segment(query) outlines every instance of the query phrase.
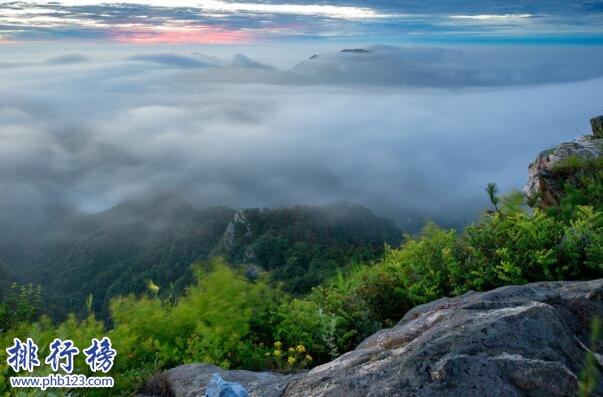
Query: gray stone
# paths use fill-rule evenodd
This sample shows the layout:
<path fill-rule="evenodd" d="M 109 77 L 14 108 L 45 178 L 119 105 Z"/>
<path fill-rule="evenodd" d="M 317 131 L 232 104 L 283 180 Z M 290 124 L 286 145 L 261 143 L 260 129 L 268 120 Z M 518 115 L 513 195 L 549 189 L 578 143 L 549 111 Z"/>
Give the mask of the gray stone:
<path fill-rule="evenodd" d="M 382 330 L 367 339 L 354 350 L 329 363 L 317 367 L 306 373 L 283 375 L 242 371 L 225 371 L 209 365 L 189 365 L 169 370 L 166 378 L 176 396 L 201 396 L 213 372 L 217 372 L 227 380 L 240 383 L 249 391 L 250 396 L 280 397 L 341 396 L 349 397 L 414 396 L 576 396 L 589 345 L 588 338 L 590 323 L 595 316 L 603 317 L 603 279 L 585 282 L 549 282 L 505 287 L 482 293 L 471 292 L 456 298 L 445 298 L 414 308 L 393 328 Z M 594 395 L 603 395 L 600 389 Z"/>
<path fill-rule="evenodd" d="M 603 139 L 603 116 L 599 116 L 590 120 L 590 124 L 591 122 L 593 136 L 597 139 Z"/>
<path fill-rule="evenodd" d="M 239 233 L 245 236 L 251 235 L 251 229 L 249 224 L 246 218 L 245 211 L 234 213 L 233 221 L 229 223 L 225 231 L 224 236 L 224 242 L 226 247 L 229 248 L 234 244 L 235 239 Z"/>
<path fill-rule="evenodd" d="M 579 375 L 585 359 L 589 321 L 594 315 L 603 316 L 603 280 L 582 283 L 542 283 L 523 286 L 511 286 L 484 293 L 469 293 L 457 298 L 440 300 L 411 310 L 396 327 L 381 331 L 366 340 L 355 350 L 329 363 L 314 369 L 287 389 L 286 396 L 553 396 L 571 396 L 577 392 Z"/>

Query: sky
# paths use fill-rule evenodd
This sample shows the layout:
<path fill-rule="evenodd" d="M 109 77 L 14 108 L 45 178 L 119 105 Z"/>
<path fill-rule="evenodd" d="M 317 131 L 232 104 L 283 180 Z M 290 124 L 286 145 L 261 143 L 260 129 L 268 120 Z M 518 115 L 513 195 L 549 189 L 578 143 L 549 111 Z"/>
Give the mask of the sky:
<path fill-rule="evenodd" d="M 110 0 L 4 1 L 0 2 L 0 43 L 65 40 L 106 41 L 135 44 L 235 44 L 280 41 L 296 41 L 365 42 L 387 44 L 414 43 L 470 43 L 603 44 L 603 0 L 511 0 L 507 1 L 481 0 L 454 1 L 450 0 L 378 0 L 372 1 L 318 0 L 248 1 L 202 0 Z"/>
<path fill-rule="evenodd" d="M 200 207 L 223 204 L 236 208 L 325 203 L 346 198 L 365 206 L 405 227 L 427 217 L 454 226 L 473 220 L 488 204 L 483 188 L 492 181 L 504 192 L 523 188 L 529 163 L 542 150 L 589 132 L 588 119 L 603 112 L 603 1 L 490 1 L 268 1 L 256 2 L 131 0 L 128 4 L 114 1 L 72 0 L 51 2 L 40 1 L 0 2 L 0 227 L 43 218 L 54 220 L 63 211 L 100 212 L 126 199 L 173 193 Z"/>

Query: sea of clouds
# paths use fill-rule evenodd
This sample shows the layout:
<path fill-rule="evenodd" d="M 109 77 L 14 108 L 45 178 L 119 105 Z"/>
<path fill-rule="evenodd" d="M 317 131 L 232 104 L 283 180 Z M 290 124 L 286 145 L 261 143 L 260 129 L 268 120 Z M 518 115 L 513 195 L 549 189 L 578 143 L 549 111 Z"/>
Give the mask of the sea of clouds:
<path fill-rule="evenodd" d="M 483 189 L 488 182 L 497 182 L 502 191 L 521 188 L 527 176 L 527 165 L 540 150 L 588 132 L 588 119 L 603 112 L 603 51 L 596 47 L 398 48 L 380 46 L 364 47 L 369 53 L 304 49 L 289 51 L 280 64 L 278 54 L 268 48 L 251 49 L 244 55 L 234 55 L 229 48 L 157 48 L 97 46 L 91 49 L 56 47 L 35 51 L 10 45 L 0 58 L 0 207 L 5 221 L 19 219 L 15 214 L 47 215 L 68 207 L 96 213 L 125 199 L 173 192 L 200 207 L 219 204 L 240 207 L 322 203 L 345 198 L 363 204 L 403 225 L 411 219 L 429 217 L 451 225 L 470 220 L 488 204 Z"/>

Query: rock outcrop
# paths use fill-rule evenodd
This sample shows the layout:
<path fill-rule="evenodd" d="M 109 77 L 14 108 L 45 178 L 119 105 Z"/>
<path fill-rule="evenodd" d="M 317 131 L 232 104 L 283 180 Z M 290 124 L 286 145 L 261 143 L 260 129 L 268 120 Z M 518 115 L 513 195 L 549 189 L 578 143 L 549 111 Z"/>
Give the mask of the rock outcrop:
<path fill-rule="evenodd" d="M 482 293 L 470 292 L 457 298 L 445 298 L 414 308 L 393 328 L 380 331 L 363 342 L 354 350 L 331 362 L 302 373 L 287 375 L 241 371 L 224 371 L 214 366 L 197 364 L 175 368 L 165 373 L 164 378 L 175 396 L 202 396 L 213 373 L 219 373 L 225 380 L 241 383 L 252 396 L 265 397 L 372 396 L 576 396 L 590 344 L 588 336 L 593 318 L 603 316 L 603 279 L 584 282 L 547 282 L 505 287 Z M 599 362 L 594 371 L 600 379 L 602 346 L 596 345 L 594 353 Z M 603 390 L 598 390 L 595 395 L 603 395 Z"/>
<path fill-rule="evenodd" d="M 224 234 L 224 242 L 227 248 L 231 247 L 233 245 L 238 233 L 248 236 L 251 235 L 251 229 L 248 222 L 244 211 L 236 212 L 234 215 L 233 221 L 230 222 L 227 227 Z"/>
<path fill-rule="evenodd" d="M 591 126 L 592 126 L 593 136 L 596 139 L 603 139 L 603 116 L 599 116 L 590 120 Z"/>
<path fill-rule="evenodd" d="M 577 173 L 562 173 L 558 172 L 559 165 L 573 157 L 578 160 L 590 160 L 603 156 L 603 116 L 591 119 L 592 135 L 585 136 L 576 141 L 562 143 L 554 148 L 545 151 L 539 154 L 534 161 L 529 166 L 529 178 L 524 190 L 528 197 L 532 197 L 539 204 L 545 207 L 558 205 L 563 192 L 564 185 L 568 182 L 572 183 L 577 176 Z"/>

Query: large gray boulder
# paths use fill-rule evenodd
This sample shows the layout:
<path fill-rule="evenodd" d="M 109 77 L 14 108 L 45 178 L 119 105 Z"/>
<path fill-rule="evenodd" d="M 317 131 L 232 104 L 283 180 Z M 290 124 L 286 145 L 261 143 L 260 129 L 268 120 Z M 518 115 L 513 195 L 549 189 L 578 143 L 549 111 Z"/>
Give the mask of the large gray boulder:
<path fill-rule="evenodd" d="M 579 375 L 586 357 L 589 322 L 595 315 L 603 316 L 603 280 L 589 282 L 567 283 L 545 283 L 506 287 L 484 293 L 469 293 L 457 298 L 440 300 L 411 310 L 396 327 L 381 331 L 366 340 L 355 350 L 325 365 L 315 368 L 301 380 L 291 385 L 287 390 L 286 396 L 547 396 L 571 396 L 577 392 Z"/>
<path fill-rule="evenodd" d="M 354 350 L 329 363 L 317 367 L 308 372 L 290 376 L 242 371 L 223 371 L 209 365 L 191 365 L 175 368 L 165 374 L 174 396 L 202 396 L 212 374 L 217 371 L 226 380 L 241 383 L 252 396 L 276 397 L 281 396 L 343 396 L 347 397 L 384 396 L 576 396 L 590 343 L 588 337 L 592 319 L 597 316 L 603 318 L 603 279 L 585 282 L 551 282 L 505 287 L 483 293 L 471 292 L 456 298 L 445 298 L 411 309 L 395 327 L 382 330 L 367 339 Z M 601 362 L 594 371 L 600 379 Z M 599 360 L 600 346 L 594 350 Z M 603 395 L 600 389 L 595 395 Z"/>

